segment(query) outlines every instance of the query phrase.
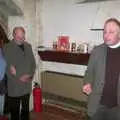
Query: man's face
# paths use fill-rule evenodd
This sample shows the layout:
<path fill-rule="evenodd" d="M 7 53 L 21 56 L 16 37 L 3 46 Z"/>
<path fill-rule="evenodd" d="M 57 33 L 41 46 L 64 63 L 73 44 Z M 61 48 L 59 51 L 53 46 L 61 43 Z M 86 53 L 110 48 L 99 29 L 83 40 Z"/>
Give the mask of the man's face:
<path fill-rule="evenodd" d="M 107 25 L 104 26 L 104 30 L 103 37 L 105 44 L 108 44 L 106 45 L 111 46 L 117 44 L 120 40 L 120 36 L 119 38 L 120 34 L 119 36 L 120 32 L 120 28 L 119 27 L 115 22 L 112 21 L 105 24 Z"/>
<path fill-rule="evenodd" d="M 18 28 L 19 29 L 16 29 L 14 34 L 13 35 L 14 39 L 16 43 L 16 44 L 20 45 L 23 44 L 23 43 L 25 39 L 25 34 L 23 30 Z"/>

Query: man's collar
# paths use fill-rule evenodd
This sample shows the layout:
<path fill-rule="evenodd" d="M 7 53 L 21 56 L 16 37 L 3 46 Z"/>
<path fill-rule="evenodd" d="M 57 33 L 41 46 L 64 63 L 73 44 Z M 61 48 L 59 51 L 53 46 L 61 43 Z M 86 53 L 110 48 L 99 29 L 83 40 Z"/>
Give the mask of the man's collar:
<path fill-rule="evenodd" d="M 120 42 L 114 45 L 110 46 L 107 47 L 114 48 L 118 48 L 120 46 Z"/>

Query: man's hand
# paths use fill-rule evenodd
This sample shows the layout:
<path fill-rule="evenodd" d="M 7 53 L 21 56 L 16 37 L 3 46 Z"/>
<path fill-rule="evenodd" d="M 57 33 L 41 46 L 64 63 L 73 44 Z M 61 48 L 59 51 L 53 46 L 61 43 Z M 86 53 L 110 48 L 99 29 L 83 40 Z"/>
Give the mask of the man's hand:
<path fill-rule="evenodd" d="M 88 95 L 92 92 L 92 88 L 90 83 L 86 84 L 85 84 L 82 89 L 84 93 L 86 93 Z"/>
<path fill-rule="evenodd" d="M 10 68 L 10 74 L 12 75 L 16 75 L 16 69 L 14 65 L 11 65 Z"/>
<path fill-rule="evenodd" d="M 30 81 L 30 75 L 26 74 L 25 74 L 21 76 L 20 79 L 23 83 L 24 82 Z"/>

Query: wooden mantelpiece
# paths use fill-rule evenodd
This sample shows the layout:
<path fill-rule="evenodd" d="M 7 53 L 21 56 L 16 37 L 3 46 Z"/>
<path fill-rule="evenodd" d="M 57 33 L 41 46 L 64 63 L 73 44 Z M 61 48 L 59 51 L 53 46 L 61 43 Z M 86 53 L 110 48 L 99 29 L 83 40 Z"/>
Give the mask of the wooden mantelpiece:
<path fill-rule="evenodd" d="M 41 59 L 44 61 L 58 62 L 63 63 L 73 64 L 86 65 L 88 64 L 88 62 L 90 54 L 77 53 L 65 52 L 50 50 L 46 50 L 44 51 L 38 51 L 38 53 Z"/>

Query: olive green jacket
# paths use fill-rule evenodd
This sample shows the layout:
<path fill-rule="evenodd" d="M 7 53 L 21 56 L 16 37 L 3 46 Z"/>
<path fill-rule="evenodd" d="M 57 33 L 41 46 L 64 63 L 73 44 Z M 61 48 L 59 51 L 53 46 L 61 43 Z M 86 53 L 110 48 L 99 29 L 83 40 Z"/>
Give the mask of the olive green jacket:
<path fill-rule="evenodd" d="M 8 79 L 8 96 L 15 97 L 22 96 L 26 94 L 29 94 L 31 92 L 32 88 L 32 78 L 33 78 L 36 66 L 36 64 L 32 49 L 31 45 L 26 42 L 24 42 L 24 53 L 22 50 L 19 46 L 17 46 L 14 40 L 13 40 L 9 42 L 5 47 L 4 51 L 5 57 L 7 64 L 7 71 L 6 71 Z M 31 76 L 31 80 L 26 82 L 24 82 L 20 81 L 20 77 L 25 74 L 27 74 Z M 15 76 L 10 74 L 10 66 L 13 65 L 14 65 L 16 69 L 16 74 Z"/>
<path fill-rule="evenodd" d="M 89 96 L 88 101 L 88 115 L 90 116 L 94 115 L 100 105 L 100 101 L 102 94 L 105 82 L 105 74 L 106 60 L 107 50 L 107 46 L 105 44 L 101 44 L 100 46 L 95 47 L 91 54 L 90 58 L 89 59 L 88 68 L 85 75 L 84 80 L 84 84 L 89 83 L 92 85 L 92 92 Z M 120 78 L 119 76 L 118 89 L 117 95 L 118 101 L 118 105 L 120 105 Z"/>

